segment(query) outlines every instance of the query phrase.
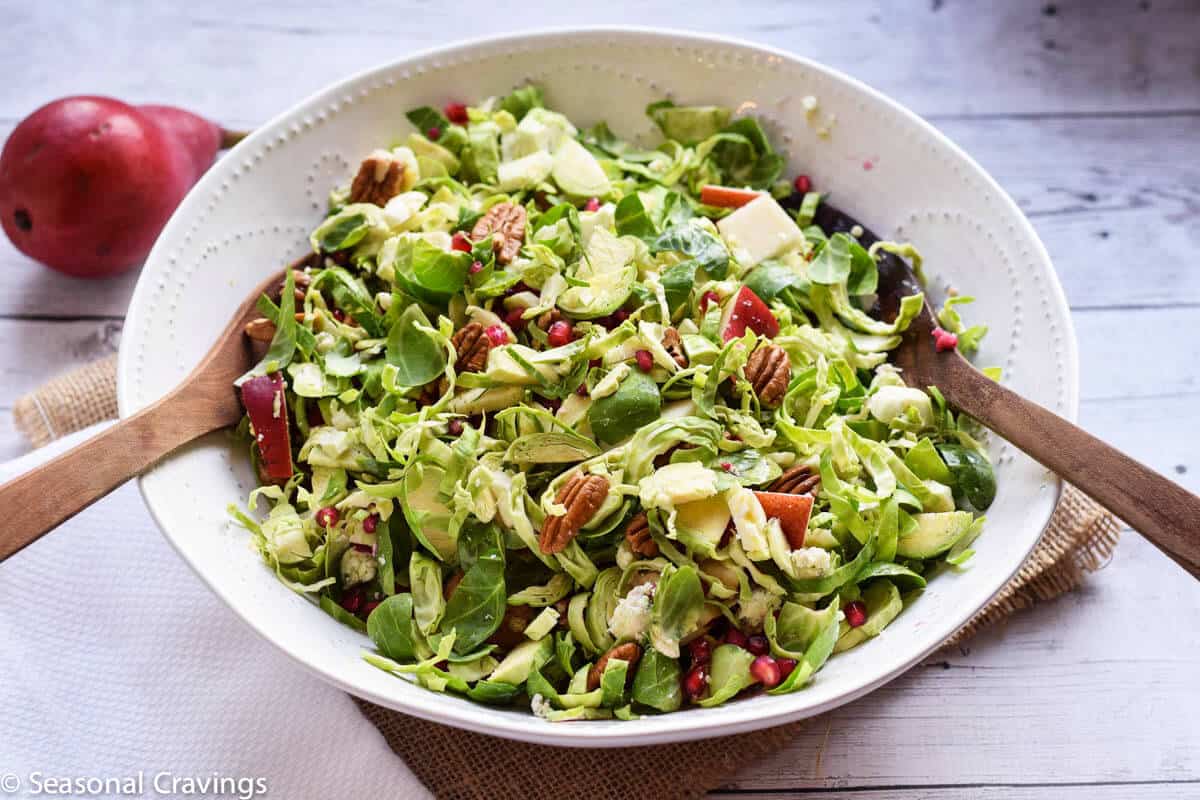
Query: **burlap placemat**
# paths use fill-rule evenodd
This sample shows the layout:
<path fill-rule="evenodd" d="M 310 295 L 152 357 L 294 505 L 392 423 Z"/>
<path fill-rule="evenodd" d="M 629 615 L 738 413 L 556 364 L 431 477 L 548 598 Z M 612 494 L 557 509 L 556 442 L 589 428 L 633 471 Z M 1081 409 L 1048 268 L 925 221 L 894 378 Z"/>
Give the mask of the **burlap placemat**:
<path fill-rule="evenodd" d="M 361 710 L 416 775 L 438 797 L 459 800 L 524 800 L 542 797 L 567 798 L 627 797 L 696 798 L 731 780 L 740 771 L 794 739 L 803 721 L 749 735 L 737 735 L 696 742 L 614 750 L 584 749 L 569 750 L 515 742 L 467 732 L 412 717 L 356 699 Z M 1012 581 L 945 644 L 954 645 L 1020 609 L 1055 597 L 1077 586 L 1086 574 L 1103 566 L 1112 557 L 1120 529 L 1116 519 L 1069 485 L 1041 540 Z M 19 400 L 14 408 L 15 425 L 37 446 L 116 415 L 115 360 L 113 356 L 61 376 Z"/>

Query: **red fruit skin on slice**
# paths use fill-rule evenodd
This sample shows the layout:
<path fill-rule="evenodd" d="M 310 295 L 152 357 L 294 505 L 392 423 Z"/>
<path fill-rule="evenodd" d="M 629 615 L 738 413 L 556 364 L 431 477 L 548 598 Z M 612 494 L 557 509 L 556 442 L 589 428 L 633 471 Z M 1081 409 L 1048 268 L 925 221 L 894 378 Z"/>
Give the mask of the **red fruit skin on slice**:
<path fill-rule="evenodd" d="M 284 394 L 284 382 L 281 373 L 275 372 L 268 375 L 254 377 L 242 384 L 241 389 L 242 402 L 249 416 L 266 474 L 273 479 L 287 480 L 293 473 L 293 464 L 290 449 L 290 437 L 287 404 Z"/>
<path fill-rule="evenodd" d="M 748 287 L 743 287 L 726 309 L 724 322 L 721 329 L 722 341 L 728 341 L 742 336 L 747 329 L 768 338 L 774 338 L 779 332 L 779 323 L 764 301 L 760 298 Z"/>
<path fill-rule="evenodd" d="M 813 505 L 813 499 L 811 495 L 804 494 L 800 495 L 782 493 L 754 491 L 754 493 L 768 518 L 779 519 L 781 528 L 792 549 L 798 549 L 804 547 L 806 532 Z"/>

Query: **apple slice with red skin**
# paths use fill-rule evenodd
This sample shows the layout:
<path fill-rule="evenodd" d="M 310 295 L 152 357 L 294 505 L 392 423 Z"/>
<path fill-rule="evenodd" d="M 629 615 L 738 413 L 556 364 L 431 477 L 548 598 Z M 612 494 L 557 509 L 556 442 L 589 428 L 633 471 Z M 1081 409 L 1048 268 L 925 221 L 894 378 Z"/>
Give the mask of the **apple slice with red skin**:
<path fill-rule="evenodd" d="M 279 371 L 267 375 L 257 376 L 246 381 L 241 387 L 242 402 L 249 416 L 261 457 L 265 474 L 274 480 L 286 480 L 293 475 L 293 465 L 290 448 L 290 437 L 287 405 L 284 393 L 284 379 Z"/>
<path fill-rule="evenodd" d="M 754 493 L 768 518 L 775 518 L 779 520 L 781 528 L 792 549 L 798 549 L 804 547 L 806 532 L 813 505 L 813 496 L 806 494 L 792 494 L 772 492 L 755 491 Z"/>
<path fill-rule="evenodd" d="M 723 343 L 741 337 L 747 329 L 768 338 L 774 338 L 779 332 L 779 324 L 767 304 L 748 287 L 742 287 L 738 294 L 726 306 L 723 313 L 720 329 Z"/>

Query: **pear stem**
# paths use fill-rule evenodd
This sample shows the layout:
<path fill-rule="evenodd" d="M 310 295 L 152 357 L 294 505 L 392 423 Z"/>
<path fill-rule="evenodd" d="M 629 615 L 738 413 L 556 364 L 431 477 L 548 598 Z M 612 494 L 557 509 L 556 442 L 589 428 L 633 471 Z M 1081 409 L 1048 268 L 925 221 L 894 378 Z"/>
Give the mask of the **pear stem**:
<path fill-rule="evenodd" d="M 243 131 L 221 128 L 221 136 L 220 149 L 227 149 L 231 148 L 249 135 L 250 131 Z"/>

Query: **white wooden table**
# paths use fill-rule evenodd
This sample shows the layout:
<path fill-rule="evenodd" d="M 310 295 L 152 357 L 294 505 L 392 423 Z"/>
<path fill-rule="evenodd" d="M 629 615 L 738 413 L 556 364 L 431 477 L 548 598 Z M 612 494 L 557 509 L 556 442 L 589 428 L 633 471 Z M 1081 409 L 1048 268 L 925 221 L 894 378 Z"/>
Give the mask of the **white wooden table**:
<path fill-rule="evenodd" d="M 335 78 L 417 48 L 496 31 L 562 24 L 621 23 L 695 28 L 758 40 L 803 53 L 855 75 L 917 110 L 971 152 L 1021 204 L 1048 246 L 1071 302 L 1082 355 L 1082 424 L 1195 491 L 1200 491 L 1200 38 L 1200 1 L 1172 0 L 870 3 L 690 2 L 685 13 L 663 2 L 385 3 L 373 2 L 248 3 L 213 0 L 203 3 L 8 3 L 0 36 L 0 138 L 31 109 L 56 96 L 86 92 L 190 106 L 232 127 L 250 127 Z M 951 654 L 940 654 L 887 687 L 813 725 L 786 751 L 735 776 L 716 796 L 846 795 L 861 798 L 1067 798 L 1071 800 L 1200 797 L 1200 587 L 1133 532 L 1127 532 L 1111 565 L 1071 596 L 1022 614 Z M 25 450 L 8 414 L 15 399 L 51 376 L 115 350 L 134 275 L 97 283 L 65 279 L 28 261 L 0 240 L 0 460 Z"/>

